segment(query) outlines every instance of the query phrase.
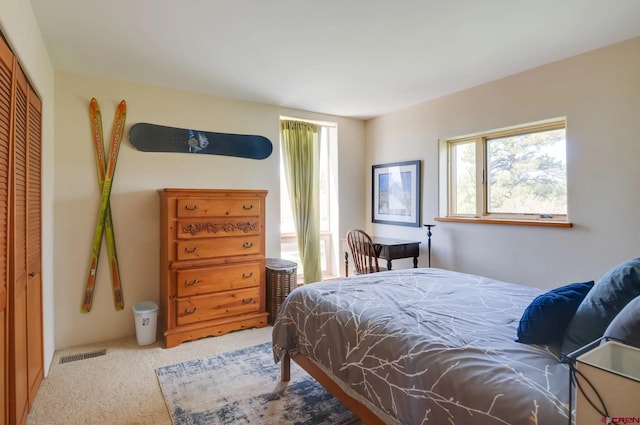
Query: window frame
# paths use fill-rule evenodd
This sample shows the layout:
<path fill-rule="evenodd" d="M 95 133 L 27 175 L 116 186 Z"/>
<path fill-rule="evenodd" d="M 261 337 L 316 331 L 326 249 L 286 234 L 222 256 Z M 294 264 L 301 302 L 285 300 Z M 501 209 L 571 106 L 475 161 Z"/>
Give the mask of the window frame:
<path fill-rule="evenodd" d="M 488 179 L 486 173 L 488 164 L 487 151 L 487 142 L 492 139 L 521 135 L 560 129 L 564 129 L 566 138 L 566 118 L 559 118 L 542 122 L 526 124 L 508 128 L 459 137 L 444 139 L 440 141 L 440 171 L 441 177 L 440 202 L 441 207 L 440 216 L 435 218 L 436 221 L 463 222 L 476 222 L 494 224 L 516 224 L 561 227 L 572 227 L 567 214 L 511 213 L 488 213 Z M 455 203 L 457 194 L 453 192 L 456 187 L 454 182 L 455 176 L 454 152 L 455 147 L 468 143 L 475 143 L 475 164 L 476 209 L 474 213 L 456 213 Z"/>

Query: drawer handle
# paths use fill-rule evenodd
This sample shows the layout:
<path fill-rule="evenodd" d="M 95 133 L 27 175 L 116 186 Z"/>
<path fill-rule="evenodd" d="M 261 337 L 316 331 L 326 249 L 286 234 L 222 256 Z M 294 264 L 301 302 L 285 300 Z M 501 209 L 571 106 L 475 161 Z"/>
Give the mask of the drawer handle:
<path fill-rule="evenodd" d="M 251 204 L 248 206 L 245 204 L 243 204 L 243 209 L 248 210 L 250 210 L 254 208 L 254 206 L 255 205 Z"/>
<path fill-rule="evenodd" d="M 254 243 L 253 242 L 249 243 L 251 242 L 247 242 L 243 243 L 242 247 L 246 249 L 250 248 L 254 246 Z"/>
<path fill-rule="evenodd" d="M 242 277 L 243 279 L 247 279 L 252 277 L 254 274 L 254 272 L 249 272 L 251 273 L 247 274 L 243 272 Z"/>
<path fill-rule="evenodd" d="M 254 297 L 249 297 L 251 298 L 246 299 L 248 298 L 243 298 L 242 301 L 244 304 L 250 304 L 255 302 L 254 299 Z"/>
<path fill-rule="evenodd" d="M 196 252 L 198 248 L 197 246 L 196 246 L 192 248 L 186 247 L 184 249 L 185 252 L 191 254 Z"/>
<path fill-rule="evenodd" d="M 198 209 L 198 205 L 196 204 L 192 205 L 186 204 L 185 207 L 186 210 L 194 211 L 194 210 Z"/>
<path fill-rule="evenodd" d="M 191 281 L 185 280 L 184 283 L 185 286 L 191 286 L 196 284 L 200 282 L 197 278 Z"/>
<path fill-rule="evenodd" d="M 198 307 L 196 306 L 194 306 L 193 309 L 190 310 L 187 306 L 187 308 L 185 308 L 184 313 L 186 315 L 190 315 L 195 313 L 196 311 L 197 313 Z"/>

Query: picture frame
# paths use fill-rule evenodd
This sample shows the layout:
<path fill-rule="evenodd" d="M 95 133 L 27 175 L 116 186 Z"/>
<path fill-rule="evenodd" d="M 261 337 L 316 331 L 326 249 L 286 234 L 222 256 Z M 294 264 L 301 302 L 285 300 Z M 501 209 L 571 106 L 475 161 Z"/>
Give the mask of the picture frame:
<path fill-rule="evenodd" d="M 421 170 L 421 160 L 416 160 L 376 165 L 372 165 L 372 223 L 378 223 L 416 227 L 420 227 L 420 218 Z"/>

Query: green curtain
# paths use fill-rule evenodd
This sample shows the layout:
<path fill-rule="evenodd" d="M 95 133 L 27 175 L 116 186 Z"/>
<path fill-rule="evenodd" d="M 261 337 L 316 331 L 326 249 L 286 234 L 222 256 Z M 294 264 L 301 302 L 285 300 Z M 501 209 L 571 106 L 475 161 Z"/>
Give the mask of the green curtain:
<path fill-rule="evenodd" d="M 297 235 L 298 247 L 303 269 L 304 283 L 321 282 L 322 278 L 320 251 L 319 194 L 319 157 L 320 153 L 319 140 L 320 126 L 311 123 L 289 120 L 281 120 L 281 140 L 283 161 L 288 190 L 293 212 L 293 217 Z"/>

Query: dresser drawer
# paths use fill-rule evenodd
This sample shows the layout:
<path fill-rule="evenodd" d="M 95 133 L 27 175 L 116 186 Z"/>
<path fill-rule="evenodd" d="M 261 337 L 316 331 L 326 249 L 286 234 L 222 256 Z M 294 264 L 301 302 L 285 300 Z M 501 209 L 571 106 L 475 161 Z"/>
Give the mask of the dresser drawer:
<path fill-rule="evenodd" d="M 181 299 L 177 299 L 177 324 L 182 325 L 214 319 L 259 311 L 260 307 L 260 288 L 254 288 L 246 289 L 235 291 L 230 291 Z"/>
<path fill-rule="evenodd" d="M 224 291 L 241 289 L 254 287 L 258 287 L 261 282 L 261 272 L 264 268 L 261 262 L 252 262 L 226 266 L 217 266 L 205 268 L 200 268 L 176 271 L 176 280 L 175 280 L 178 298 L 184 297 Z"/>
<path fill-rule="evenodd" d="M 249 217 L 247 218 L 230 218 L 190 220 L 178 220 L 176 228 L 176 239 L 189 239 L 251 235 L 257 235 L 261 234 L 261 222 L 259 217 Z"/>
<path fill-rule="evenodd" d="M 257 254 L 261 254 L 261 246 L 262 236 L 257 235 L 253 236 L 234 237 L 211 239 L 196 239 L 188 241 L 178 241 L 176 256 L 178 260 L 185 260 L 210 258 L 242 255 Z"/>
<path fill-rule="evenodd" d="M 189 217 L 209 217 L 216 216 L 220 217 L 243 216 L 258 216 L 261 212 L 261 199 L 255 198 L 211 199 L 199 198 L 191 198 L 187 199 L 177 199 L 177 209 L 176 214 L 178 218 Z"/>

